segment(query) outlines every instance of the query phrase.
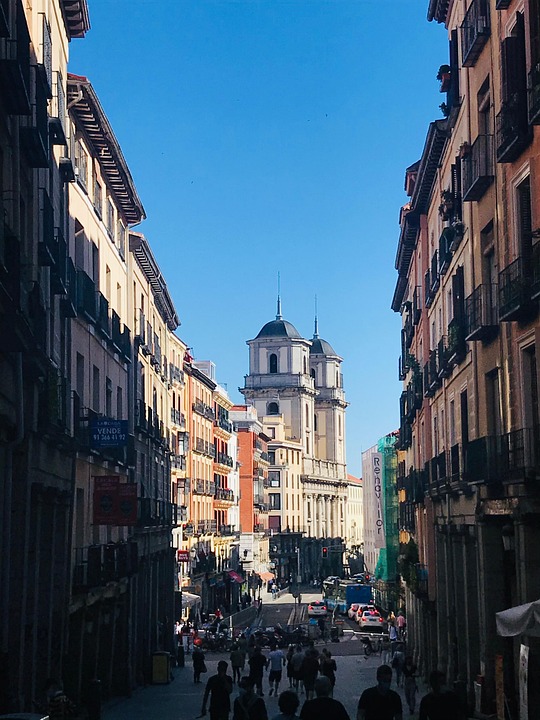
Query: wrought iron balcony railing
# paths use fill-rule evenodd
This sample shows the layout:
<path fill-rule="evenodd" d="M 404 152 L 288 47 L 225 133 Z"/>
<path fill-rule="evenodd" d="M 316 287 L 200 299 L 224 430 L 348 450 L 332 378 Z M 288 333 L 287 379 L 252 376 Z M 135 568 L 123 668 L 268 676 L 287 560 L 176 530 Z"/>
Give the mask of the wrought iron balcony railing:
<path fill-rule="evenodd" d="M 474 66 L 490 35 L 490 25 L 489 0 L 473 0 L 464 18 L 461 28 L 462 63 L 464 67 L 470 67 Z"/>
<path fill-rule="evenodd" d="M 492 135 L 480 134 L 476 139 L 472 145 L 469 152 L 462 160 L 462 175 L 463 201 L 466 202 L 480 200 L 494 180 L 493 139 Z"/>
<path fill-rule="evenodd" d="M 494 338 L 498 332 L 498 286 L 495 284 L 485 284 L 477 287 L 465 300 L 466 334 L 465 339 L 468 341 L 476 341 L 478 340 L 488 342 Z"/>

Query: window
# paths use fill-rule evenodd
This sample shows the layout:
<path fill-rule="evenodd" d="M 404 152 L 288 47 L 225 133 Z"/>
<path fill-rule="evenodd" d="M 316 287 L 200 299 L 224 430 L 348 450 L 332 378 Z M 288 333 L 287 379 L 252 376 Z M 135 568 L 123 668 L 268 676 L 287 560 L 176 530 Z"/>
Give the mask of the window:
<path fill-rule="evenodd" d="M 524 398 L 525 423 L 527 427 L 532 428 L 533 434 L 533 439 L 535 446 L 540 436 L 540 405 L 538 383 L 536 349 L 534 343 L 523 350 L 523 381 L 522 386 L 526 388 Z"/>
<path fill-rule="evenodd" d="M 280 486 L 280 472 L 278 471 L 269 471 L 268 475 L 269 483 L 270 487 L 277 488 L 281 487 Z"/>
<path fill-rule="evenodd" d="M 318 417 L 316 413 L 314 415 L 314 430 L 317 431 L 318 429 Z"/>
<path fill-rule="evenodd" d="M 267 408 L 267 414 L 270 415 L 278 415 L 279 413 L 279 407 L 278 403 L 274 402 L 269 402 Z"/>
<path fill-rule="evenodd" d="M 106 264 L 105 275 L 105 295 L 110 305 L 111 302 L 111 272 L 110 268 Z"/>
<path fill-rule="evenodd" d="M 121 386 L 118 386 L 116 396 L 116 415 L 117 419 L 123 419 L 123 390 Z"/>
<path fill-rule="evenodd" d="M 530 177 L 527 177 L 516 187 L 517 215 L 518 228 L 517 226 L 519 253 L 523 257 L 524 266 L 527 268 L 531 258 L 532 238 L 532 221 L 531 196 Z"/>
<path fill-rule="evenodd" d="M 93 189 L 94 207 L 99 217 L 102 218 L 103 206 L 102 191 L 102 187 L 96 176 L 94 174 L 94 185 Z"/>
<path fill-rule="evenodd" d="M 270 510 L 281 510 L 281 495 L 278 493 L 269 493 L 269 502 Z"/>
<path fill-rule="evenodd" d="M 305 409 L 305 413 L 306 419 L 305 418 L 306 423 L 306 427 L 309 428 L 310 425 L 309 420 L 309 407 L 306 403 Z"/>
<path fill-rule="evenodd" d="M 271 438 L 275 438 L 275 428 L 273 427 L 271 427 L 267 429 L 267 435 Z"/>
<path fill-rule="evenodd" d="M 84 360 L 84 356 L 77 352 L 76 357 L 76 390 L 78 397 L 82 405 L 84 402 L 84 387 L 85 377 Z"/>
<path fill-rule="evenodd" d="M 106 380 L 106 389 L 105 408 L 105 412 L 106 416 L 110 418 L 112 415 L 112 383 L 111 379 L 107 377 Z"/>
<path fill-rule="evenodd" d="M 487 431 L 490 436 L 502 434 L 502 419 L 501 404 L 498 367 L 486 374 L 486 393 L 487 427 Z"/>
<path fill-rule="evenodd" d="M 125 259 L 125 247 L 126 233 L 126 229 L 123 223 L 118 219 L 117 228 L 117 242 L 119 253 L 122 259 Z"/>
<path fill-rule="evenodd" d="M 75 144 L 75 173 L 79 184 L 86 190 L 88 181 L 88 156 L 82 145 L 81 141 L 79 139 Z"/>
<path fill-rule="evenodd" d="M 269 372 L 270 374 L 274 374 L 278 372 L 278 359 L 276 354 L 272 353 L 269 357 Z"/>
<path fill-rule="evenodd" d="M 268 452 L 269 460 L 269 464 L 271 465 L 275 465 L 275 451 L 273 450 L 269 451 Z"/>
<path fill-rule="evenodd" d="M 76 268 L 84 270 L 85 266 L 84 260 L 85 256 L 85 249 L 86 241 L 84 229 L 80 222 L 76 218 L 75 223 L 75 264 Z"/>
<path fill-rule="evenodd" d="M 114 230 L 115 226 L 114 221 L 114 207 L 112 202 L 109 196 L 107 196 L 107 207 L 106 224 L 107 230 L 114 243 Z"/>
<path fill-rule="evenodd" d="M 307 361 L 305 356 L 304 355 L 303 362 L 303 368 L 304 374 L 307 374 Z"/>
<path fill-rule="evenodd" d="M 315 370 L 313 367 L 310 371 L 310 375 L 315 381 L 316 373 L 315 375 Z"/>

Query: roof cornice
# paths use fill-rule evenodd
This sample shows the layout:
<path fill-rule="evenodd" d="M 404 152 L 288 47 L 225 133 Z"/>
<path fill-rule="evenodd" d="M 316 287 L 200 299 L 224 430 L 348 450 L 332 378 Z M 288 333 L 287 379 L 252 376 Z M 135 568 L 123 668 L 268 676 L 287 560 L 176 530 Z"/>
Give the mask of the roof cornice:
<path fill-rule="evenodd" d="M 435 20 L 439 23 L 446 23 L 453 0 L 429 0 L 428 12 L 427 17 L 429 21 Z"/>
<path fill-rule="evenodd" d="M 128 167 L 119 144 L 96 94 L 89 80 L 85 77 L 68 73 L 67 83 L 68 95 L 68 107 L 76 125 L 83 130 L 86 138 L 94 152 L 94 156 L 99 163 L 104 177 L 108 186 L 113 193 L 128 224 L 133 225 L 141 222 L 146 216 Z"/>
<path fill-rule="evenodd" d="M 129 236 L 129 247 L 151 287 L 156 306 L 166 324 L 171 331 L 176 330 L 180 323 L 166 284 L 158 265 L 153 255 L 147 240 L 142 234 L 132 232 Z"/>
<path fill-rule="evenodd" d="M 83 38 L 85 34 L 90 28 L 90 24 L 87 4 L 86 0 L 61 0 L 60 4 L 67 32 L 70 40 L 74 38 Z"/>

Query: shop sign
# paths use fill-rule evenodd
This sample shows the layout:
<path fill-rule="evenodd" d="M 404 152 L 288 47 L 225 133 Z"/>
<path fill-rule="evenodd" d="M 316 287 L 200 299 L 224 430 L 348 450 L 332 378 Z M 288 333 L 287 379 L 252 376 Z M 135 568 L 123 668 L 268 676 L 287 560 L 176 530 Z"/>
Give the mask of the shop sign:
<path fill-rule="evenodd" d="M 189 562 L 190 558 L 190 555 L 189 550 L 179 549 L 177 551 L 177 562 L 184 563 Z"/>

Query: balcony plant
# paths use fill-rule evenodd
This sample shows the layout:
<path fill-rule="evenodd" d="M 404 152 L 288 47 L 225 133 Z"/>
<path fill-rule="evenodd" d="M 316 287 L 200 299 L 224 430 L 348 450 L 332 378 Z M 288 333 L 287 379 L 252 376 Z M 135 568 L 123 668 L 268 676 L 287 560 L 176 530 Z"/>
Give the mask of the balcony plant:
<path fill-rule="evenodd" d="M 451 80 L 451 67 L 447 64 L 441 65 L 437 74 L 437 79 L 441 82 L 440 93 L 449 91 Z"/>
<path fill-rule="evenodd" d="M 447 221 L 451 218 L 452 212 L 454 208 L 454 197 L 450 190 L 443 190 L 441 193 L 441 203 L 439 206 L 439 213 L 443 220 Z"/>
<path fill-rule="evenodd" d="M 447 118 L 450 114 L 450 107 L 444 102 L 439 105 L 439 107 L 444 117 Z"/>

